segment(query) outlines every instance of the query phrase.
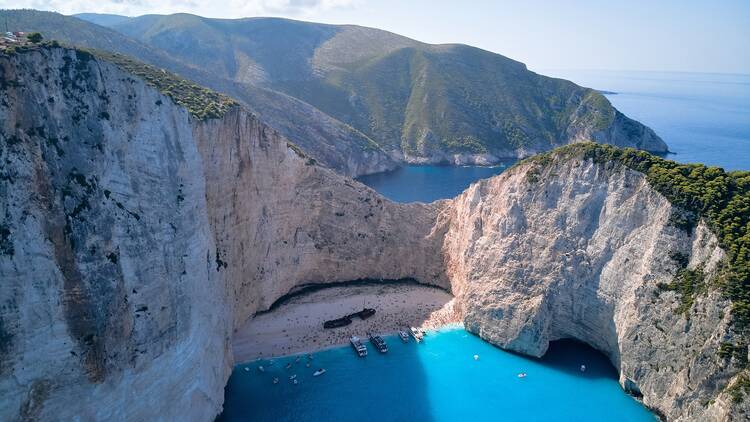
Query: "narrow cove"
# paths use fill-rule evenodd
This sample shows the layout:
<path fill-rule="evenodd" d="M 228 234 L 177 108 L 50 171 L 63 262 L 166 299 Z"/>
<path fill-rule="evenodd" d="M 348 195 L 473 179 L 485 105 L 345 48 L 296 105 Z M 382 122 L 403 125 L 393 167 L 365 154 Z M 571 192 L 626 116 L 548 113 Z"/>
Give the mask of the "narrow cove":
<path fill-rule="evenodd" d="M 619 385 L 615 369 L 604 355 L 582 343 L 569 340 L 553 341 L 547 354 L 540 360 L 504 351 L 464 330 L 455 311 L 453 297 L 442 289 L 410 283 L 396 282 L 386 284 L 366 283 L 362 285 L 346 284 L 293 295 L 270 311 L 259 314 L 236 332 L 233 343 L 236 365 L 225 390 L 224 411 L 217 421 L 433 421 L 476 420 L 652 421 L 656 418 L 635 399 L 626 394 Z M 323 320 L 360 309 L 364 305 L 378 309 L 376 315 L 363 321 L 357 319 L 349 326 L 332 330 L 321 329 Z M 427 327 L 428 334 L 420 345 L 411 338 L 405 344 L 393 331 L 411 325 Z M 364 339 L 370 355 L 359 359 L 347 342 L 352 334 Z M 369 331 L 385 336 L 389 352 L 381 355 L 366 339 Z M 316 378 L 312 373 L 322 368 L 327 371 Z"/>
<path fill-rule="evenodd" d="M 417 344 L 412 339 L 405 344 L 395 335 L 385 336 L 389 348 L 388 354 L 378 354 L 368 343 L 370 355 L 359 359 L 348 345 L 311 354 L 312 360 L 304 354 L 273 359 L 265 359 L 237 365 L 226 387 L 224 410 L 218 421 L 448 421 L 463 420 L 652 421 L 656 418 L 635 399 L 627 395 L 618 384 L 616 371 L 602 354 L 580 343 L 565 340 L 553 343 L 543 359 L 533 359 L 502 351 L 456 326 L 430 331 L 424 342 Z M 318 377 L 311 375 L 319 368 L 326 368 L 326 373 Z M 586 372 L 579 371 L 582 364 L 586 364 Z M 527 373 L 526 378 L 519 378 L 518 373 Z M 296 375 L 297 385 L 289 378 Z"/>

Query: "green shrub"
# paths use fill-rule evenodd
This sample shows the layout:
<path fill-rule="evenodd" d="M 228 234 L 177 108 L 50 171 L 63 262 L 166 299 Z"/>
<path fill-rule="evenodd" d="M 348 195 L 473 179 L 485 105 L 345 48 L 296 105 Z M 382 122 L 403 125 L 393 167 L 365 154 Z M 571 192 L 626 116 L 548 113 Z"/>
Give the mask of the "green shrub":
<path fill-rule="evenodd" d="M 43 36 L 38 32 L 33 32 L 27 35 L 28 42 L 29 41 L 33 43 L 36 44 L 40 43 L 43 39 Z"/>
<path fill-rule="evenodd" d="M 672 282 L 668 283 L 660 283 L 658 286 L 660 290 L 676 291 L 680 297 L 680 304 L 677 309 L 678 313 L 686 314 L 692 307 L 696 295 L 706 290 L 706 285 L 704 282 L 704 274 L 702 268 L 693 269 L 681 268 L 677 273 Z"/>
<path fill-rule="evenodd" d="M 231 107 L 238 105 L 235 100 L 206 88 L 202 87 L 169 72 L 137 61 L 124 55 L 96 50 L 83 50 L 89 52 L 99 59 L 111 62 L 126 71 L 140 78 L 169 97 L 177 104 L 187 109 L 191 115 L 203 120 L 222 117 Z"/>
<path fill-rule="evenodd" d="M 732 399 L 733 403 L 739 403 L 743 400 L 744 396 L 750 394 L 750 376 L 746 373 L 741 373 L 736 382 L 727 391 Z"/>

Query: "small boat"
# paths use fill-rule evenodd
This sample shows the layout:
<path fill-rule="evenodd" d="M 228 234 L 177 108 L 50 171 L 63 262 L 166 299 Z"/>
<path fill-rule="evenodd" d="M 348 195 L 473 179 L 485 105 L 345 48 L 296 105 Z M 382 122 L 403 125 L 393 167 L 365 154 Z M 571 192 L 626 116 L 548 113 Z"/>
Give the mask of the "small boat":
<path fill-rule="evenodd" d="M 298 375 L 294 374 L 289 377 L 290 380 L 294 380 L 297 376 Z"/>
<path fill-rule="evenodd" d="M 250 370 L 249 367 L 244 367 L 244 371 L 247 372 Z"/>
<path fill-rule="evenodd" d="M 367 355 L 367 349 L 366 347 L 357 336 L 353 336 L 350 338 L 350 342 L 355 350 L 359 357 L 366 357 Z"/>
<path fill-rule="evenodd" d="M 265 369 L 262 365 L 258 367 L 258 370 L 261 372 L 265 372 Z"/>
<path fill-rule="evenodd" d="M 387 353 L 388 351 L 387 345 L 383 338 L 377 335 L 375 335 L 368 333 L 369 340 L 380 353 Z"/>
<path fill-rule="evenodd" d="M 293 382 L 293 384 L 297 385 L 298 384 L 298 380 L 296 379 L 295 379 L 291 382 Z"/>
<path fill-rule="evenodd" d="M 423 333 L 418 329 L 414 327 L 410 327 L 410 333 L 411 335 L 418 343 L 422 341 L 423 337 Z"/>
<path fill-rule="evenodd" d="M 475 354 L 473 357 L 475 361 L 478 361 L 479 359 L 479 355 Z"/>
<path fill-rule="evenodd" d="M 586 370 L 586 366 L 582 364 L 580 367 L 580 371 L 583 372 L 587 371 Z"/>
<path fill-rule="evenodd" d="M 528 375 L 524 372 L 520 373 L 516 376 L 519 378 L 524 378 Z"/>
<path fill-rule="evenodd" d="M 278 384 L 279 380 L 279 378 L 275 377 L 273 380 L 273 384 Z"/>
<path fill-rule="evenodd" d="M 298 356 L 298 358 L 297 356 L 294 362 L 297 363 L 300 361 L 301 357 Z"/>
<path fill-rule="evenodd" d="M 307 362 L 305 366 L 308 368 L 312 366 L 311 365 L 310 362 Z"/>
<path fill-rule="evenodd" d="M 408 343 L 409 341 L 409 336 L 407 332 L 403 330 L 399 330 L 398 334 L 403 343 Z"/>
<path fill-rule="evenodd" d="M 313 376 L 317 377 L 325 373 L 326 371 L 327 370 L 322 368 L 320 369 L 319 369 L 313 373 Z"/>
<path fill-rule="evenodd" d="M 290 369 L 292 366 L 291 362 L 290 364 L 289 362 L 285 367 L 286 369 Z"/>

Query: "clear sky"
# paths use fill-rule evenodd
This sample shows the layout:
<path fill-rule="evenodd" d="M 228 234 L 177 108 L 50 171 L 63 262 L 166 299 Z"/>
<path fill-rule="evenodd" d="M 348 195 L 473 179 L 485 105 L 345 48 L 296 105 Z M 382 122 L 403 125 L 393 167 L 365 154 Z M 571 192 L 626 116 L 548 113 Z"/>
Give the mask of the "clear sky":
<path fill-rule="evenodd" d="M 533 70 L 578 69 L 641 70 L 734 73 L 750 74 L 750 0 L 473 0 L 207 0 L 0 0 L 0 8 L 31 8 L 58 11 L 65 14 L 88 12 L 114 13 L 135 16 L 148 13 L 166 13 L 187 12 L 212 17 L 277 16 L 328 23 L 349 23 L 381 28 L 430 43 L 465 43 L 502 54 L 525 63 Z"/>

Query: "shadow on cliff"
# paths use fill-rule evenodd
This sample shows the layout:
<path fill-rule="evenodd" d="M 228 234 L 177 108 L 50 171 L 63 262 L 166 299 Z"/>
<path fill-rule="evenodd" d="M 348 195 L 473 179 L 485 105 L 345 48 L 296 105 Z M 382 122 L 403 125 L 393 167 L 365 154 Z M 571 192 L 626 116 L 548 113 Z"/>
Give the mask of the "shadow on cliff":
<path fill-rule="evenodd" d="M 422 421 L 434 421 L 427 391 L 427 378 L 418 354 L 420 346 L 411 341 L 405 345 L 396 336 L 390 336 L 385 338 L 389 346 L 388 354 L 379 354 L 368 344 L 369 356 L 359 359 L 350 347 L 340 347 L 314 353 L 310 368 L 306 366 L 308 359 L 305 355 L 293 356 L 274 359 L 272 365 L 268 359 L 236 366 L 225 389 L 224 412 L 215 420 L 220 422 L 251 421 L 255 422 L 306 421 L 336 421 L 381 422 L 387 420 Z M 325 368 L 327 372 L 316 378 L 312 374 L 317 368 Z M 289 378 L 296 374 L 297 385 Z M 258 371 L 259 364 L 264 366 L 265 372 Z M 272 383 L 275 377 L 280 381 L 276 384 Z"/>
<path fill-rule="evenodd" d="M 618 379 L 618 372 L 612 365 L 610 361 L 604 354 L 584 343 L 577 340 L 569 339 L 561 340 L 550 342 L 548 350 L 544 356 L 538 360 L 539 363 L 549 368 L 576 376 L 588 378 L 601 378 Z M 581 372 L 581 365 L 586 365 L 586 370 Z"/>
<path fill-rule="evenodd" d="M 406 286 L 416 286 L 433 288 L 448 292 L 449 291 L 439 286 L 420 282 L 411 278 L 397 279 L 393 280 L 385 279 L 374 279 L 366 278 L 362 279 L 336 282 L 316 283 L 303 284 L 294 288 L 288 293 L 275 300 L 267 310 L 258 311 L 255 316 L 266 314 L 271 312 L 283 305 L 298 297 L 304 296 L 318 291 L 329 290 L 334 288 L 349 287 Z"/>

